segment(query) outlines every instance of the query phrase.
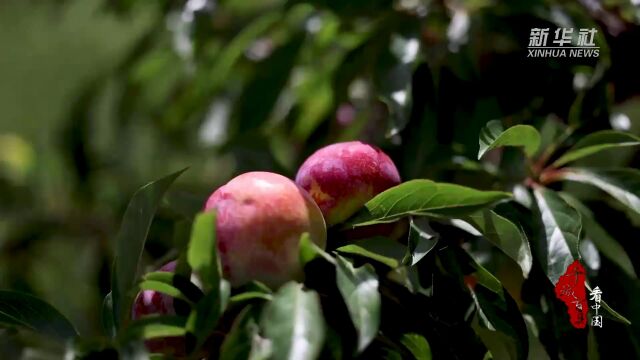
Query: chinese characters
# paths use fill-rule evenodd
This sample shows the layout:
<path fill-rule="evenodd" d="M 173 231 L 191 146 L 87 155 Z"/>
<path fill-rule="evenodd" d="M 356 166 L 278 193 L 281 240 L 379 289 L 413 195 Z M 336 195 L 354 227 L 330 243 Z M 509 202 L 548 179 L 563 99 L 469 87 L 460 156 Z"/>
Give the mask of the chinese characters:
<path fill-rule="evenodd" d="M 590 307 L 595 310 L 595 314 L 592 316 L 591 327 L 598 327 L 602 328 L 602 317 L 599 313 L 602 292 L 597 285 L 596 287 L 591 290 L 590 295 L 590 301 L 594 301 L 594 305 Z"/>
<path fill-rule="evenodd" d="M 529 35 L 528 52 L 527 57 L 599 57 L 600 48 L 596 45 L 595 40 L 598 29 L 592 28 L 582 28 L 578 29 L 570 28 L 558 28 L 553 31 L 549 28 L 532 28 Z M 550 33 L 552 37 L 550 40 Z"/>

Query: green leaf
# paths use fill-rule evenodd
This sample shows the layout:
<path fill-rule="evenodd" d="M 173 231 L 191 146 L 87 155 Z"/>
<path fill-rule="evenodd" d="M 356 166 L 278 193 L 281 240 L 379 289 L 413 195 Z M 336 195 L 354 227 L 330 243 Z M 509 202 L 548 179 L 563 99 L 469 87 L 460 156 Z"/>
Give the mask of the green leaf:
<path fill-rule="evenodd" d="M 584 204 L 574 197 L 565 193 L 560 193 L 563 199 L 573 207 L 580 212 L 583 227 L 586 237 L 590 239 L 600 251 L 605 256 L 624 271 L 632 278 L 637 278 L 633 263 L 622 246 L 608 234 L 606 230 L 596 221 L 592 213 Z"/>
<path fill-rule="evenodd" d="M 416 360 L 432 360 L 432 355 L 430 346 L 427 340 L 421 335 L 414 333 L 409 333 L 407 334 L 403 334 L 400 340 L 401 344 L 402 344 L 409 350 Z"/>
<path fill-rule="evenodd" d="M 142 277 L 143 280 L 149 281 L 153 281 L 162 282 L 170 285 L 173 283 L 174 273 L 166 271 L 155 271 L 144 274 Z"/>
<path fill-rule="evenodd" d="M 174 298 L 178 298 L 187 301 L 189 300 L 183 295 L 181 291 L 170 284 L 164 282 L 152 280 L 143 280 L 139 285 L 139 289 L 142 291 L 147 290 L 151 290 L 159 292 L 170 296 Z"/>
<path fill-rule="evenodd" d="M 0 326 L 18 327 L 50 336 L 57 339 L 64 340 L 76 337 L 78 333 L 68 319 L 52 306 L 46 302 L 38 298 L 28 294 L 12 291 L 0 290 Z"/>
<path fill-rule="evenodd" d="M 247 306 L 238 314 L 224 340 L 220 348 L 219 359 L 222 360 L 248 359 L 252 349 L 253 338 L 258 335 L 259 308 L 254 306 Z"/>
<path fill-rule="evenodd" d="M 539 332 L 535 322 L 532 316 L 528 314 L 523 314 L 523 318 L 525 322 L 527 329 L 529 344 L 529 350 L 528 359 L 543 360 L 551 360 L 544 346 L 540 341 Z"/>
<path fill-rule="evenodd" d="M 553 167 L 559 167 L 565 164 L 607 149 L 640 145 L 640 138 L 632 134 L 613 130 L 604 130 L 589 134 L 576 143 L 575 145 L 553 163 Z"/>
<path fill-rule="evenodd" d="M 215 328 L 220 317 L 226 308 L 230 294 L 230 284 L 225 280 L 221 280 L 217 288 L 213 288 L 196 304 L 188 318 L 186 326 L 187 330 L 196 337 L 196 346 L 194 352 L 197 353 L 200 348 L 211 334 Z"/>
<path fill-rule="evenodd" d="M 464 216 L 489 206 L 498 201 L 510 198 L 512 194 L 495 191 L 482 191 L 458 185 L 445 183 L 438 183 L 428 180 L 412 180 L 391 188 L 379 194 L 365 204 L 365 208 L 350 221 L 351 226 L 364 226 L 379 223 L 392 222 L 404 216 L 418 215 Z"/>
<path fill-rule="evenodd" d="M 271 342 L 273 359 L 301 360 L 317 358 L 323 345 L 325 336 L 325 324 L 318 294 L 313 291 L 306 291 L 302 289 L 302 285 L 294 282 L 289 282 L 281 287 L 271 302 L 266 305 L 261 317 L 260 326 L 266 339 Z"/>
<path fill-rule="evenodd" d="M 467 222 L 480 232 L 481 234 L 513 260 L 517 262 L 521 269 L 525 278 L 527 278 L 532 266 L 532 255 L 528 240 L 523 230 L 507 219 L 501 216 L 492 210 L 484 210 L 460 219 Z"/>
<path fill-rule="evenodd" d="M 113 338 L 116 334 L 116 330 L 114 322 L 114 316 L 113 307 L 112 294 L 110 291 L 105 297 L 103 301 L 101 312 L 101 322 L 103 329 L 104 333 L 109 337 Z"/>
<path fill-rule="evenodd" d="M 269 301 L 273 299 L 273 298 L 272 294 L 255 291 L 251 291 L 253 292 L 247 292 L 241 293 L 233 296 L 228 300 L 232 303 L 237 303 L 254 300 L 258 299 L 263 300 Z"/>
<path fill-rule="evenodd" d="M 185 326 L 187 318 L 179 316 L 170 316 L 164 315 L 160 316 L 156 315 L 150 315 L 131 322 L 122 335 L 122 340 L 146 339 L 167 337 L 184 336 L 186 332 Z"/>
<path fill-rule="evenodd" d="M 337 265 L 336 272 L 338 288 L 347 306 L 352 321 L 358 335 L 358 340 L 357 351 L 362 352 L 373 340 L 377 334 L 380 325 L 381 297 L 378 291 L 379 285 L 379 281 L 374 269 L 369 263 L 356 269 L 350 262 L 341 256 L 337 256 Z"/>
<path fill-rule="evenodd" d="M 143 277 L 143 281 L 138 286 L 144 290 L 154 290 L 176 297 L 183 299 L 191 303 L 196 303 L 205 295 L 200 288 L 183 275 L 176 273 L 164 271 L 157 271 L 144 274 Z M 177 267 L 175 271 L 179 271 Z M 159 283 L 164 284 L 164 285 L 157 284 Z"/>
<path fill-rule="evenodd" d="M 118 328 L 128 319 L 130 306 L 133 295 L 131 291 L 136 283 L 140 258 L 141 258 L 148 231 L 158 206 L 163 196 L 175 179 L 184 172 L 186 168 L 143 186 L 133 196 L 125 212 L 120 229 L 116 237 L 115 253 L 116 252 L 113 268 L 112 291 L 114 312 L 115 316 L 114 322 Z"/>
<path fill-rule="evenodd" d="M 232 303 L 239 303 L 247 301 L 258 300 L 263 300 L 270 301 L 273 297 L 273 293 L 271 289 L 267 286 L 257 281 L 253 281 L 240 288 L 238 293 L 230 298 L 229 301 Z"/>
<path fill-rule="evenodd" d="M 589 184 L 597 187 L 604 191 L 640 215 L 640 170 L 627 168 L 621 169 L 596 169 L 574 168 L 568 168 L 563 171 L 559 175 L 561 179 L 579 182 Z"/>
<path fill-rule="evenodd" d="M 383 237 L 375 237 L 356 241 L 350 244 L 337 248 L 336 251 L 343 254 L 356 255 L 379 262 L 393 268 L 399 267 L 407 251 L 406 247 L 394 240 Z"/>
<path fill-rule="evenodd" d="M 415 218 L 411 216 L 410 220 L 408 244 L 406 252 L 402 263 L 412 266 L 416 264 L 433 249 L 434 249 L 438 242 L 440 237 L 440 235 L 433 230 L 429 225 L 428 219 L 421 217 Z"/>
<path fill-rule="evenodd" d="M 610 317 L 626 325 L 632 325 L 631 321 L 613 309 L 602 299 L 601 298 L 600 304 L 604 310 L 608 313 Z M 585 282 L 585 286 L 590 293 L 592 289 L 589 284 Z"/>
<path fill-rule="evenodd" d="M 539 186 L 534 189 L 534 194 L 540 213 L 542 225 L 544 229 L 540 238 L 539 251 L 540 251 L 539 258 L 542 264 L 544 270 L 551 282 L 555 285 L 571 263 L 579 258 L 579 243 L 581 228 L 582 228 L 580 214 L 568 204 L 554 191 Z"/>
<path fill-rule="evenodd" d="M 392 281 L 404 287 L 412 293 L 415 294 L 420 293 L 430 298 L 433 294 L 433 289 L 432 284 L 426 288 L 424 288 L 420 281 L 419 271 L 418 267 L 410 266 L 401 266 L 394 269 L 387 273 L 387 278 Z"/>
<path fill-rule="evenodd" d="M 450 246 L 438 253 L 443 262 L 443 266 L 464 280 L 464 284 L 470 293 L 476 308 L 476 313 L 472 322 L 471 326 L 496 359 L 526 359 L 529 345 L 526 325 L 516 302 L 503 287 L 499 280 L 477 262 L 465 251 L 457 247 Z"/>
<path fill-rule="evenodd" d="M 516 125 L 505 130 L 500 120 L 492 120 L 487 123 L 485 127 L 481 130 L 479 138 L 479 144 L 478 159 L 482 158 L 485 153 L 497 147 L 508 146 L 524 147 L 525 154 L 530 157 L 536 153 L 539 147 L 541 140 L 540 134 L 534 127 L 527 125 Z"/>
<path fill-rule="evenodd" d="M 299 258 L 300 264 L 304 267 L 307 263 L 311 261 L 317 257 L 321 257 L 331 263 L 335 263 L 335 261 L 332 257 L 316 244 L 311 240 L 310 234 L 306 232 L 301 235 L 299 246 Z"/>
<path fill-rule="evenodd" d="M 187 252 L 187 260 L 193 271 L 200 275 L 205 290 L 219 287 L 221 276 L 221 266 L 218 257 L 216 238 L 216 217 L 215 212 L 202 213 L 197 215 L 193 223 L 191 236 Z"/>

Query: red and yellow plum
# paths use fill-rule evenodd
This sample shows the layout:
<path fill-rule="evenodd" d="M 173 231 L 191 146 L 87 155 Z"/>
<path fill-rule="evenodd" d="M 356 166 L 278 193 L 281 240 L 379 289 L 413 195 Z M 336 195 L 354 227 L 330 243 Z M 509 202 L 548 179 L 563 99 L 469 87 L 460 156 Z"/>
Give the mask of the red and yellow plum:
<path fill-rule="evenodd" d="M 310 156 L 301 166 L 296 177 L 296 183 L 309 192 L 321 210 L 328 226 L 340 223 L 347 219 L 360 209 L 365 203 L 379 193 L 400 183 L 400 177 L 397 169 L 391 158 L 377 147 L 358 141 L 352 141 L 333 144 L 320 149 Z"/>
<path fill-rule="evenodd" d="M 299 260 L 299 239 L 304 232 L 309 233 L 311 240 L 324 249 L 326 242 L 326 227 L 321 211 L 307 192 L 284 176 L 268 172 L 249 172 L 236 177 L 215 191 L 208 199 L 204 211 L 216 209 L 216 231 L 218 248 L 225 278 L 229 280 L 232 286 L 240 286 L 252 280 L 260 281 L 273 288 L 277 287 L 290 280 L 302 280 L 303 274 Z"/>

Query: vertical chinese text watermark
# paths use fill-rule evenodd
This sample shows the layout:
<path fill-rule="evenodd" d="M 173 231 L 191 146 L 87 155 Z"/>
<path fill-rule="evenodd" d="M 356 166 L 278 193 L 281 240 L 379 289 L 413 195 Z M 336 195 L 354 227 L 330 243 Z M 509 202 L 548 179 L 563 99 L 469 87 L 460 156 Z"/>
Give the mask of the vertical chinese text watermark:
<path fill-rule="evenodd" d="M 590 300 L 595 303 L 591 307 L 595 312 L 591 319 L 591 327 L 598 327 L 602 328 L 603 326 L 602 315 L 599 315 L 599 312 L 602 293 L 598 286 L 597 286 L 590 291 Z"/>

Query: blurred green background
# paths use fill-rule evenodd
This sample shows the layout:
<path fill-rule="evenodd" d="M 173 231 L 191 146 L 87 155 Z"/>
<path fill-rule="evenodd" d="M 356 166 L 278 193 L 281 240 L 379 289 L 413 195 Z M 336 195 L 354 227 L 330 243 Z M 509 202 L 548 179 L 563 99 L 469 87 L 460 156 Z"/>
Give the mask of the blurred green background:
<path fill-rule="evenodd" d="M 637 1 L 546 1 L 314 0 L 310 1 L 206 0 L 173 1 L 115 0 L 1 0 L 0 5 L 0 287 L 36 293 L 65 313 L 84 335 L 99 333 L 99 306 L 109 287 L 110 245 L 131 194 L 144 183 L 186 166 L 191 167 L 173 189 L 153 226 L 145 261 L 152 266 L 171 254 L 172 219 L 195 213 L 210 192 L 234 175 L 249 170 L 273 170 L 292 177 L 301 161 L 319 146 L 336 141 L 359 139 L 376 143 L 392 155 L 405 179 L 425 177 L 483 188 L 494 186 L 491 177 L 478 177 L 468 160 L 476 158 L 478 130 L 490 119 L 502 119 L 506 124 L 555 122 L 579 124 L 581 133 L 612 127 L 640 134 L 640 28 L 640 9 Z M 533 59 L 525 57 L 531 27 L 596 28 L 601 57 L 578 59 Z M 637 264 L 638 240 L 625 238 L 640 220 L 615 214 L 621 224 L 610 228 Z M 640 159 L 630 150 L 614 158 L 605 156 L 588 161 L 638 167 Z M 5 338 L 0 345 L 16 350 L 20 345 Z"/>

